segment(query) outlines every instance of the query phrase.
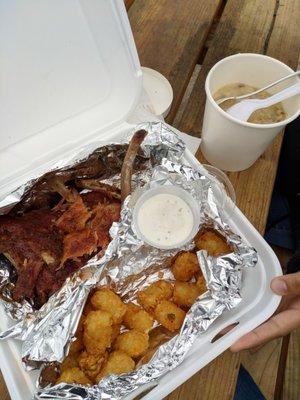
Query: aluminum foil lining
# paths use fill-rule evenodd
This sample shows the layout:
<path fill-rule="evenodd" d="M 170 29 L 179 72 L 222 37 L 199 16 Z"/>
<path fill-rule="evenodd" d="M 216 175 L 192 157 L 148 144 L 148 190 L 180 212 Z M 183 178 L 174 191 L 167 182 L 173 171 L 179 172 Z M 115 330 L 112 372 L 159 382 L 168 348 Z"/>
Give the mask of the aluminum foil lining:
<path fill-rule="evenodd" d="M 203 332 L 227 309 L 231 309 L 237 306 L 241 300 L 240 296 L 242 268 L 256 265 L 257 257 L 255 250 L 245 244 L 239 236 L 233 233 L 224 221 L 217 203 L 213 201 L 214 197 L 209 178 L 198 171 L 186 166 L 164 159 L 161 166 L 154 168 L 150 181 L 143 190 L 159 185 L 175 184 L 189 190 L 198 201 L 202 212 L 202 218 L 201 225 L 212 227 L 225 235 L 228 241 L 234 249 L 233 253 L 219 257 L 211 257 L 204 251 L 199 251 L 198 256 L 202 270 L 207 282 L 208 292 L 199 297 L 188 313 L 179 334 L 168 342 L 160 346 L 149 363 L 141 366 L 131 373 L 118 376 L 107 377 L 97 385 L 89 387 L 78 385 L 70 385 L 60 384 L 49 388 L 39 389 L 34 398 L 39 399 L 53 398 L 58 399 L 121 399 L 138 388 L 157 381 L 160 377 L 180 364 L 198 336 Z M 165 251 L 158 250 L 145 245 L 136 235 L 132 223 L 132 209 L 140 191 L 136 191 L 124 204 L 121 221 L 112 228 L 111 232 L 116 248 L 117 259 L 106 265 L 107 270 L 99 283 L 115 284 L 115 290 L 128 300 L 133 300 L 136 292 L 159 278 L 169 278 L 161 266 L 168 258 L 179 250 Z M 137 277 L 128 286 L 128 281 L 133 274 Z M 151 265 L 153 269 L 152 273 L 148 270 Z"/>
<path fill-rule="evenodd" d="M 68 351 L 68 345 L 72 339 L 86 299 L 91 288 L 100 284 L 114 284 L 116 291 L 125 299 L 133 299 L 137 291 L 159 278 L 168 278 L 167 269 L 163 267 L 169 259 L 181 249 L 163 251 L 148 246 L 137 237 L 132 221 L 132 210 L 136 201 L 141 193 L 148 188 L 162 185 L 175 184 L 189 191 L 199 203 L 201 217 L 199 227 L 205 226 L 214 228 L 226 237 L 234 252 L 221 257 L 210 257 L 204 250 L 197 253 L 207 284 L 208 291 L 200 296 L 187 314 L 180 333 L 168 342 L 160 346 L 149 363 L 141 366 L 131 373 L 108 377 L 95 386 L 70 385 L 62 384 L 37 390 L 35 399 L 120 399 L 137 389 L 147 384 L 155 384 L 156 380 L 180 364 L 198 336 L 208 328 L 225 310 L 235 308 L 241 300 L 241 278 L 243 268 L 254 266 L 257 261 L 256 251 L 231 230 L 222 211 L 222 205 L 226 195 L 219 183 L 201 166 L 196 170 L 184 164 L 184 145 L 172 131 L 162 123 L 149 123 L 136 129 L 145 128 L 151 133 L 142 149 L 157 163 L 152 163 L 153 167 L 140 172 L 134 177 L 137 187 L 133 194 L 123 203 L 120 222 L 114 223 L 110 231 L 112 240 L 101 260 L 95 258 L 68 280 L 62 288 L 37 312 L 24 313 L 20 322 L 6 332 L 1 334 L 1 338 L 15 337 L 23 341 L 22 356 L 28 367 L 36 367 L 41 362 L 62 361 Z M 117 185 L 121 177 L 116 174 L 105 181 Z M 187 250 L 194 246 L 192 242 L 183 247 Z M 20 188 L 19 193 L 25 192 Z"/>
<path fill-rule="evenodd" d="M 225 236 L 234 250 L 232 253 L 218 257 L 209 256 L 206 251 L 199 251 L 197 254 L 202 271 L 207 283 L 208 291 L 199 297 L 187 314 L 179 334 L 160 346 L 148 363 L 139 367 L 131 373 L 106 377 L 98 385 L 90 386 L 64 384 L 38 389 L 34 399 L 110 399 L 119 400 L 142 387 L 155 386 L 159 378 L 178 366 L 183 360 L 199 335 L 207 330 L 212 323 L 226 310 L 234 309 L 242 299 L 240 294 L 243 268 L 256 266 L 257 258 L 256 251 L 235 234 L 226 223 L 219 207 L 215 199 L 211 179 L 203 170 L 197 171 L 187 166 L 163 158 L 161 165 L 153 169 L 149 183 L 144 186 L 142 190 L 136 190 L 133 195 L 127 198 L 122 210 L 121 221 L 112 227 L 111 233 L 115 247 L 116 258 L 105 266 L 98 285 L 108 284 L 127 301 L 135 301 L 136 293 L 157 279 L 174 279 L 168 267 L 168 260 L 181 249 L 162 251 L 146 245 L 137 237 L 132 222 L 132 213 L 134 205 L 138 197 L 144 190 L 160 185 L 177 185 L 189 191 L 198 202 L 201 212 L 200 226 L 213 228 Z M 187 250 L 193 246 L 192 242 L 184 246 Z"/>
<path fill-rule="evenodd" d="M 25 300 L 21 303 L 12 301 L 11 290 L 13 280 L 7 264 L 0 259 L 0 295 L 6 312 L 11 318 L 20 322 L 0 334 L 0 339 L 15 338 L 22 340 L 22 357 L 26 364 L 27 368 L 37 367 L 40 362 L 47 361 L 61 361 L 68 350 L 70 337 L 75 333 L 78 317 L 72 317 L 82 308 L 90 289 L 99 278 L 104 265 L 114 258 L 116 245 L 112 240 L 101 260 L 95 257 L 82 268 L 74 274 L 58 292 L 54 294 L 40 310 L 34 310 L 30 302 Z M 133 187 L 140 187 L 149 181 L 152 171 L 152 167 L 160 164 L 165 157 L 171 160 L 180 161 L 185 151 L 185 145 L 168 127 L 160 122 L 141 124 L 130 130 L 123 133 L 121 142 L 112 144 L 97 143 L 93 144 L 69 154 L 65 159 L 53 163 L 47 174 L 62 174 L 80 163 L 89 161 L 94 155 L 104 157 L 104 165 L 109 165 L 103 182 L 119 186 L 121 165 L 120 156 L 125 154 L 128 142 L 134 131 L 141 129 L 146 129 L 148 134 L 141 147 L 140 155 L 142 167 L 133 177 Z M 35 195 L 35 186 L 44 181 L 42 176 L 31 180 L 0 200 L 0 213 L 8 210 L 17 204 L 23 203 L 24 208 L 31 202 Z M 85 178 L 86 168 L 90 164 L 84 164 L 84 168 L 80 168 L 79 171 Z"/>

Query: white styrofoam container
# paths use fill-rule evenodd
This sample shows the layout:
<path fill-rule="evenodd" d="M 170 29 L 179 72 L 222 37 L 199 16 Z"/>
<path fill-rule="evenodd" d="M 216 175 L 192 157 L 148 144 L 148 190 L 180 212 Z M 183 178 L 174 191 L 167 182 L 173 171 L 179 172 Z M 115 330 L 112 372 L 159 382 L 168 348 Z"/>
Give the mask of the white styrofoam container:
<path fill-rule="evenodd" d="M 0 54 L 1 64 L 0 87 L 0 169 L 1 173 L 0 184 L 1 192 L 27 180 L 34 171 L 41 173 L 47 170 L 47 161 L 59 158 L 70 149 L 100 138 L 104 140 L 119 131 L 138 101 L 142 86 L 142 74 L 125 8 L 122 0 L 99 1 L 95 0 L 45 0 L 41 1 L 29 0 L 25 2 L 0 0 Z"/>
<path fill-rule="evenodd" d="M 195 343 L 182 364 L 162 378 L 154 389 L 142 398 L 146 400 L 160 400 L 199 370 L 224 351 L 240 337 L 260 324 L 272 315 L 279 303 L 280 297 L 273 294 L 269 286 L 269 282 L 273 277 L 281 274 L 281 268 L 277 258 L 269 246 L 241 212 L 238 208 L 232 208 L 229 201 L 227 205 L 228 210 L 224 210 L 227 216 L 226 220 L 235 232 L 239 234 L 258 251 L 259 260 L 255 268 L 245 269 L 243 276 L 242 302 L 236 309 L 226 312 L 218 319 L 212 325 Z M 0 342 L 0 366 L 8 387 L 12 400 L 29 400 L 35 389 L 36 372 L 26 373 L 22 366 L 20 348 L 20 343 L 14 340 Z M 238 322 L 235 328 L 213 343 L 210 341 L 224 328 Z M 0 323 L 0 329 L 6 329 L 10 322 L 3 312 L 1 312 Z M 198 161 L 187 151 L 186 158 L 191 165 L 197 167 Z"/>
<path fill-rule="evenodd" d="M 25 2 L 0 0 L 0 50 L 1 64 L 0 91 L 0 171 L 0 197 L 32 177 L 47 171 L 49 162 L 57 160 L 85 144 L 98 141 L 114 141 L 130 127 L 125 121 L 137 102 L 141 91 L 142 75 L 125 8 L 122 0 L 45 0 L 41 1 L 29 0 Z M 280 297 L 273 294 L 269 287 L 270 280 L 281 273 L 279 262 L 270 247 L 238 209 L 230 207 L 228 202 L 227 219 L 232 228 L 258 250 L 259 260 L 256 268 L 244 272 L 243 300 L 237 308 L 224 314 L 197 340 L 183 363 L 160 380 L 158 386 L 145 396 L 145 400 L 161 399 L 226 349 L 241 336 L 261 323 L 273 313 L 279 304 Z M 11 339 L 0 343 L 0 367 L 13 400 L 29 400 L 34 392 L 38 371 L 27 372 L 23 369 L 21 359 L 21 347 L 18 341 Z M 235 322 L 239 323 L 234 329 L 212 344 L 211 340 L 225 327 Z M 13 322 L 7 318 L 1 305 L 0 330 L 7 329 Z M 186 150 L 186 161 L 196 168 L 199 162 Z"/>

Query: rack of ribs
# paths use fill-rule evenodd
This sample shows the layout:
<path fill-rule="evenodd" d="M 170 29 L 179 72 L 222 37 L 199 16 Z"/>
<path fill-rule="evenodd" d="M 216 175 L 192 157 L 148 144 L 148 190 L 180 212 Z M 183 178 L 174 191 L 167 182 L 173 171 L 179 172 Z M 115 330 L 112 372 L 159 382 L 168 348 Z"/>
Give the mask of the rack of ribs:
<path fill-rule="evenodd" d="M 68 276 L 85 264 L 88 259 L 97 254 L 102 256 L 110 241 L 109 230 L 112 224 L 120 219 L 121 200 L 130 193 L 133 164 L 140 144 L 146 135 L 146 131 L 139 131 L 134 134 L 125 156 L 121 176 L 121 190 L 112 186 L 104 184 L 98 179 L 84 179 L 78 178 L 72 179 L 68 185 L 65 178 L 57 174 L 46 182 L 48 191 L 59 198 L 54 206 L 50 207 L 44 204 L 41 208 L 31 210 L 18 214 L 9 214 L 0 216 L 0 251 L 10 262 L 15 267 L 17 274 L 17 280 L 12 293 L 13 300 L 20 302 L 24 298 L 33 301 L 35 307 L 39 308 L 47 301 L 49 297 L 61 287 Z"/>

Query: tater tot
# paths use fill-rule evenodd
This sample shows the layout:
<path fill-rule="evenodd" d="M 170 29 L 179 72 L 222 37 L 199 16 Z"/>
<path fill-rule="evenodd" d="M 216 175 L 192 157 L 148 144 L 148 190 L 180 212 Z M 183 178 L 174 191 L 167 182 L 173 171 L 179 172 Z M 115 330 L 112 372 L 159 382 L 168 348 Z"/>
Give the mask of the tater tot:
<path fill-rule="evenodd" d="M 90 354 L 97 354 L 101 355 L 105 353 L 106 349 L 110 347 L 111 343 L 111 331 L 109 336 L 105 334 L 105 338 L 100 340 L 98 339 L 96 340 L 91 337 L 87 334 L 85 333 L 83 337 L 84 347 L 85 345 L 86 351 Z M 105 331 L 107 331 L 107 328 L 104 328 Z"/>
<path fill-rule="evenodd" d="M 218 233 L 211 230 L 207 230 L 199 233 L 195 239 L 195 243 L 198 250 L 206 250 L 210 256 L 218 256 L 222 254 L 226 254 L 231 252 L 232 250 L 224 238 L 219 234 Z"/>
<path fill-rule="evenodd" d="M 75 333 L 75 336 L 78 337 L 82 337 L 84 325 L 85 316 L 81 316 L 81 317 L 78 324 L 77 329 Z"/>
<path fill-rule="evenodd" d="M 110 313 L 100 310 L 95 311 L 91 311 L 86 317 L 84 323 L 84 329 L 83 342 L 85 346 L 87 351 L 92 354 L 96 352 L 98 354 L 102 353 L 111 345 L 113 329 L 112 326 L 112 318 Z"/>
<path fill-rule="evenodd" d="M 89 312 L 93 311 L 95 310 L 93 306 L 92 305 L 89 300 L 88 300 L 85 305 L 83 311 L 83 316 L 85 316 L 89 314 Z"/>
<path fill-rule="evenodd" d="M 158 326 L 151 330 L 149 334 L 149 348 L 154 349 L 155 349 L 160 345 L 171 339 L 174 335 L 174 333 L 172 333 L 164 327 L 162 326 Z"/>
<path fill-rule="evenodd" d="M 162 300 L 166 300 L 171 298 L 173 293 L 173 287 L 171 283 L 163 280 L 158 280 L 160 281 L 155 282 L 148 287 L 144 290 L 138 293 L 138 300 L 141 305 L 145 310 L 149 312 L 153 312 L 158 303 Z"/>
<path fill-rule="evenodd" d="M 181 252 L 173 259 L 171 268 L 174 276 L 176 280 L 182 281 L 185 282 L 189 281 L 194 275 L 196 273 L 200 270 L 198 260 L 196 254 L 189 252 Z"/>
<path fill-rule="evenodd" d="M 91 311 L 87 316 L 84 322 L 84 333 L 86 333 L 90 336 L 96 339 L 101 336 L 101 330 L 106 327 L 111 327 L 113 324 L 113 322 L 111 314 L 105 311 L 99 310 L 95 311 Z"/>
<path fill-rule="evenodd" d="M 106 353 L 99 355 L 95 354 L 91 354 L 85 351 L 83 351 L 79 356 L 78 361 L 80 369 L 81 369 L 84 373 L 91 381 L 95 381 L 95 380 L 97 376 L 100 372 L 102 367 L 107 359 L 107 353 Z"/>
<path fill-rule="evenodd" d="M 78 361 L 79 353 L 74 353 L 76 354 L 70 354 L 65 358 L 60 366 L 60 371 L 62 372 L 66 370 L 74 367 L 78 367 Z"/>
<path fill-rule="evenodd" d="M 80 321 L 79 321 L 77 329 L 75 333 L 75 339 L 71 344 L 69 349 L 69 353 L 70 355 L 75 354 L 79 352 L 83 349 L 84 346 L 83 341 L 83 320 L 85 320 L 81 317 Z"/>
<path fill-rule="evenodd" d="M 70 355 L 75 354 L 82 350 L 84 346 L 82 338 L 82 333 L 80 336 L 76 338 L 76 340 L 72 342 L 69 349 L 69 353 Z"/>
<path fill-rule="evenodd" d="M 134 360 L 128 355 L 125 352 L 116 350 L 109 355 L 108 359 L 104 365 L 103 369 L 101 370 L 100 374 L 98 374 L 96 381 L 98 382 L 104 377 L 108 375 L 115 374 L 119 374 L 126 373 L 130 372 L 134 370 L 135 364 Z"/>
<path fill-rule="evenodd" d="M 113 325 L 112 328 L 112 333 L 111 342 L 113 343 L 116 339 L 119 336 L 120 332 L 121 325 L 119 324 L 117 325 Z"/>
<path fill-rule="evenodd" d="M 136 365 L 137 368 L 141 365 L 148 363 L 159 346 L 171 339 L 175 334 L 171 332 L 162 326 L 157 326 L 156 328 L 152 329 L 149 333 L 149 347 L 145 354 L 139 359 L 137 364 Z"/>
<path fill-rule="evenodd" d="M 185 312 L 173 303 L 166 300 L 162 300 L 157 306 L 154 314 L 157 321 L 166 328 L 172 332 L 176 331 L 176 330 L 180 329 L 185 317 Z"/>
<path fill-rule="evenodd" d="M 106 288 L 96 291 L 92 296 L 90 301 L 92 305 L 95 309 L 104 311 L 111 312 L 114 324 L 120 324 L 126 311 L 126 306 L 121 300 L 119 296 L 112 291 Z"/>
<path fill-rule="evenodd" d="M 137 313 L 141 308 L 140 306 L 133 303 L 127 303 L 126 306 L 126 312 L 124 316 L 123 322 L 126 323 L 127 323 L 127 319 L 131 317 L 131 315 Z"/>
<path fill-rule="evenodd" d="M 173 302 L 179 306 L 186 307 L 191 307 L 195 301 L 197 297 L 201 294 L 201 290 L 200 289 L 197 285 L 196 283 L 191 283 L 177 281 L 175 284 L 173 296 Z"/>
<path fill-rule="evenodd" d="M 207 290 L 206 283 L 203 275 L 202 275 L 198 277 L 196 284 L 199 288 L 201 292 L 201 294 L 206 292 Z"/>
<path fill-rule="evenodd" d="M 61 382 L 68 383 L 72 383 L 83 384 L 83 385 L 92 383 L 87 377 L 81 370 L 81 369 L 77 367 L 72 368 L 64 370 L 58 379 L 56 383 L 63 383 Z"/>
<path fill-rule="evenodd" d="M 116 340 L 114 347 L 118 350 L 124 351 L 126 353 L 131 357 L 135 358 L 140 356 L 147 350 L 149 343 L 149 338 L 147 334 L 136 330 L 131 330 L 121 334 Z"/>
<path fill-rule="evenodd" d="M 124 316 L 123 322 L 124 324 L 128 329 L 132 329 L 137 330 L 143 332 L 147 332 L 152 328 L 154 320 L 153 319 L 151 315 L 144 310 L 142 309 L 138 306 L 132 303 L 128 303 L 126 306 L 126 312 Z"/>

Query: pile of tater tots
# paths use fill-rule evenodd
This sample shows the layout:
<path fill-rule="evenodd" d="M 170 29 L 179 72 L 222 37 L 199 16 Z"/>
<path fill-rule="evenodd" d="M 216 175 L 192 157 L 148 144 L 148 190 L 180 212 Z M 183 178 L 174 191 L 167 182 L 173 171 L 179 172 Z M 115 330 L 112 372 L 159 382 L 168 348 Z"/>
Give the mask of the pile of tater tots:
<path fill-rule="evenodd" d="M 102 287 L 93 292 L 86 303 L 76 334 L 76 339 L 71 345 L 68 355 L 60 366 L 60 374 L 57 382 L 88 384 L 96 384 L 107 375 L 132 372 L 138 365 L 149 360 L 163 337 L 171 337 L 179 331 L 183 323 L 186 313 L 193 304 L 198 296 L 206 291 L 206 285 L 199 266 L 195 251 L 203 249 L 213 256 L 231 252 L 230 248 L 223 237 L 211 230 L 205 230 L 198 235 L 195 240 L 196 250 L 192 252 L 183 251 L 178 253 L 171 262 L 171 269 L 174 276 L 174 281 L 158 280 L 137 294 L 136 303 L 124 303 L 119 296 L 107 287 Z M 155 330 L 154 326 L 161 328 L 158 334 L 152 336 L 148 333 Z"/>

